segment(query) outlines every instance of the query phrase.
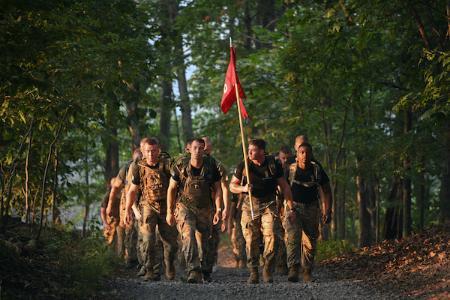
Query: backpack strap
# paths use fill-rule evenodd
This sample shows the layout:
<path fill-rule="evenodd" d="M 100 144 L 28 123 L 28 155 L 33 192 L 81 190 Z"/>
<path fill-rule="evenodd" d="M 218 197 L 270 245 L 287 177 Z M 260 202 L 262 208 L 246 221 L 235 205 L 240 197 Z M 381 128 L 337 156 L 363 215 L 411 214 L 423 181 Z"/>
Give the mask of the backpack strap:
<path fill-rule="evenodd" d="M 292 186 L 295 180 L 295 175 L 297 167 L 297 163 L 293 163 L 289 165 L 289 172 L 288 181 L 291 186 Z"/>
<path fill-rule="evenodd" d="M 311 161 L 311 163 L 313 167 L 314 171 L 313 172 L 314 178 L 314 182 L 316 182 L 318 184 L 321 180 L 321 170 L 320 165 L 313 161 Z"/>
<path fill-rule="evenodd" d="M 275 157 L 271 155 L 267 155 L 266 158 L 268 161 L 268 167 L 269 173 L 271 177 L 275 176 L 276 172 L 276 162 Z"/>

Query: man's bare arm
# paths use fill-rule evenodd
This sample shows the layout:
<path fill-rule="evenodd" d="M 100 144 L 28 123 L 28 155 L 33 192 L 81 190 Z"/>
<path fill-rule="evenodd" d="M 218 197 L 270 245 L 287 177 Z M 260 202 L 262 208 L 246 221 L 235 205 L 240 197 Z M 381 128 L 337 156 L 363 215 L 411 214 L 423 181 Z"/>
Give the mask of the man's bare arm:
<path fill-rule="evenodd" d="M 320 187 L 320 192 L 322 209 L 323 221 L 323 223 L 329 223 L 331 220 L 331 209 L 330 211 L 331 206 L 332 196 L 330 183 L 329 182 Z"/>
<path fill-rule="evenodd" d="M 108 204 L 106 209 L 106 213 L 108 216 L 112 216 L 112 208 L 117 206 L 115 205 L 117 205 L 116 201 L 120 201 L 119 200 L 117 196 L 121 191 L 123 187 L 123 182 L 121 179 L 117 178 L 113 181 L 109 197 Z"/>
<path fill-rule="evenodd" d="M 131 221 L 133 217 L 132 214 L 132 207 L 135 202 L 137 197 L 137 193 L 139 189 L 139 185 L 136 185 L 132 183 L 126 195 L 126 206 L 125 204 L 126 210 L 126 222 L 128 225 Z"/>
<path fill-rule="evenodd" d="M 166 219 L 167 223 L 171 226 L 175 224 L 175 219 L 174 215 L 176 199 L 176 193 L 178 185 L 177 181 L 176 181 L 172 178 L 170 178 L 169 186 L 167 192 L 167 212 Z"/>
<path fill-rule="evenodd" d="M 281 177 L 277 179 L 277 182 L 284 196 L 288 210 L 292 210 L 294 206 L 293 205 L 293 198 L 292 194 L 291 189 L 287 181 L 284 177 Z"/>
<path fill-rule="evenodd" d="M 233 193 L 238 194 L 248 192 L 248 185 L 242 186 L 241 185 L 241 180 L 240 180 L 233 175 L 233 176 L 230 183 L 230 191 Z"/>
<path fill-rule="evenodd" d="M 215 224 L 217 224 L 221 218 L 221 213 L 219 209 L 222 207 L 222 196 L 221 181 L 218 181 L 214 183 L 214 189 L 215 193 L 214 194 L 216 211 L 213 222 Z"/>
<path fill-rule="evenodd" d="M 222 220 L 224 220 L 224 221 L 228 218 L 230 207 L 229 191 L 228 190 L 227 181 L 225 180 L 221 180 L 222 198 L 224 206 L 224 210 L 222 216 Z"/>

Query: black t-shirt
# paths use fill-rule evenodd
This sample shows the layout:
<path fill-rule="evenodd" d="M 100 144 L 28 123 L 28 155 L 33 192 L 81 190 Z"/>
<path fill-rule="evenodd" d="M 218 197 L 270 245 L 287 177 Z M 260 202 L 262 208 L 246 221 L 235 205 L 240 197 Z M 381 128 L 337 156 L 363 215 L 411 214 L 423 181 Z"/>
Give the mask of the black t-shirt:
<path fill-rule="evenodd" d="M 263 198 L 270 195 L 275 195 L 276 190 L 277 186 L 277 179 L 283 177 L 284 173 L 281 164 L 278 160 L 271 158 L 266 157 L 262 165 L 259 166 L 254 164 L 250 159 L 248 164 L 249 168 L 250 178 L 252 186 L 252 195 L 258 198 Z M 244 175 L 245 177 L 243 184 L 246 185 L 246 177 L 244 173 L 243 175 L 245 165 L 243 161 L 237 166 L 234 176 L 241 181 L 243 176 Z"/>
<path fill-rule="evenodd" d="M 302 170 L 297 165 L 296 172 L 294 178 L 295 182 L 290 182 L 292 191 L 293 199 L 296 202 L 308 204 L 318 200 L 319 198 L 319 187 L 329 183 L 329 177 L 320 165 L 316 163 L 317 173 L 317 177 L 315 174 L 315 168 L 312 164 L 307 170 Z"/>
<path fill-rule="evenodd" d="M 207 169 L 207 172 L 211 174 L 204 174 L 205 178 L 210 178 L 210 183 L 214 183 L 221 180 L 221 175 L 218 169 L 217 165 L 211 165 L 211 167 Z M 180 182 L 181 179 L 179 166 L 174 166 L 171 171 L 171 175 L 172 179 L 178 182 Z M 196 168 L 191 165 L 190 168 L 192 176 L 200 176 L 201 174 L 202 168 Z"/>

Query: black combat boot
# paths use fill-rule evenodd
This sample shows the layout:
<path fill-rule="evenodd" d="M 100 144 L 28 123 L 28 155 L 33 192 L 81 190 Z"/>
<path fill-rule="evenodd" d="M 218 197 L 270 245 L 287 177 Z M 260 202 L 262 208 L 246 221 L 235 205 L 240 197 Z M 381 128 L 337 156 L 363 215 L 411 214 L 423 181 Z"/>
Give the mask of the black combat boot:
<path fill-rule="evenodd" d="M 211 282 L 212 280 L 211 276 L 211 272 L 203 271 L 202 273 L 203 277 L 203 281 L 206 282 Z"/>
<path fill-rule="evenodd" d="M 190 271 L 189 274 L 187 281 L 189 283 L 200 283 L 202 278 L 202 277 L 199 271 L 193 270 L 194 271 Z"/>
<path fill-rule="evenodd" d="M 250 275 L 248 279 L 247 283 L 252 284 L 258 284 L 259 282 L 259 275 L 258 268 L 250 268 Z"/>
<path fill-rule="evenodd" d="M 286 264 L 285 263 L 281 263 L 279 264 L 278 264 L 276 268 L 276 272 L 281 275 L 288 275 L 288 269 Z"/>
<path fill-rule="evenodd" d="M 298 265 L 294 265 L 290 267 L 289 268 L 288 277 L 288 281 L 293 282 L 298 282 L 299 280 L 299 267 Z"/>

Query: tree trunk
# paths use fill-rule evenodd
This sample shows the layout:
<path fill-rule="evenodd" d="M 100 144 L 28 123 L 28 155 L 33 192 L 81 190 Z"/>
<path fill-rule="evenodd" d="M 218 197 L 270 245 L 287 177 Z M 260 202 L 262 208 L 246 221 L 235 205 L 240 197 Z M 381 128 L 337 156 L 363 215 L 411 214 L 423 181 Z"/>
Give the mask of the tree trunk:
<path fill-rule="evenodd" d="M 337 235 L 338 228 L 337 230 L 339 218 L 338 195 L 339 190 L 338 189 L 338 183 L 339 182 L 335 181 L 332 187 L 333 192 L 332 203 L 332 211 L 331 230 L 331 234 L 333 239 L 337 239 L 338 233 Z"/>
<path fill-rule="evenodd" d="M 385 217 L 384 228 L 384 239 L 400 239 L 402 236 L 402 227 L 403 229 L 402 221 L 403 217 L 402 210 L 402 206 L 400 200 L 402 197 L 403 190 L 400 184 L 400 179 L 396 176 L 393 181 L 391 191 L 387 199 L 387 208 Z"/>
<path fill-rule="evenodd" d="M 175 122 L 176 134 L 177 138 L 178 152 L 181 153 L 183 148 L 182 149 L 182 145 L 181 140 L 179 127 L 177 114 L 176 109 L 176 107 L 174 107 L 174 116 Z"/>
<path fill-rule="evenodd" d="M 61 224 L 60 211 L 58 207 L 58 194 L 57 190 L 58 186 L 58 166 L 59 164 L 58 151 L 55 151 L 55 154 L 53 167 L 54 175 L 53 179 L 52 198 L 52 221 L 53 225 L 60 224 Z"/>
<path fill-rule="evenodd" d="M 403 161 L 404 176 L 402 182 L 403 194 L 402 192 L 403 215 L 403 237 L 408 237 L 411 232 L 411 225 L 412 221 L 411 214 L 411 179 L 410 175 L 411 169 L 411 161 L 410 157 L 407 152 Z M 411 131 L 412 125 L 412 113 L 410 109 L 405 111 L 404 120 L 404 134 L 407 135 Z"/>
<path fill-rule="evenodd" d="M 261 1 L 257 1 L 257 20 L 258 24 L 262 26 L 262 27 L 271 31 L 275 30 L 276 24 L 276 13 L 275 0 L 259 0 Z"/>
<path fill-rule="evenodd" d="M 161 69 L 160 78 L 161 82 L 160 107 L 160 131 L 159 135 L 161 143 L 162 149 L 168 151 L 170 148 L 171 115 L 173 106 L 172 87 L 172 57 L 173 55 L 172 50 L 173 42 L 171 39 L 174 35 L 174 30 L 173 25 L 175 21 L 178 9 L 177 2 L 172 0 L 160 0 L 161 29 L 161 37 L 159 45 L 159 53 L 161 61 Z"/>
<path fill-rule="evenodd" d="M 244 25 L 245 31 L 244 48 L 249 51 L 252 47 L 252 40 L 253 36 L 252 27 L 252 19 L 250 11 L 250 0 L 245 0 L 244 7 Z"/>
<path fill-rule="evenodd" d="M 164 79 L 162 82 L 162 86 L 160 104 L 160 139 L 163 150 L 169 151 L 170 147 L 170 137 L 171 123 L 172 101 L 172 85 L 171 81 Z"/>
<path fill-rule="evenodd" d="M 360 230 L 359 233 L 359 247 L 363 247 L 370 246 L 372 237 L 371 236 L 372 229 L 371 226 L 371 218 L 370 214 L 368 210 L 368 201 L 369 203 L 367 187 L 365 180 L 361 175 L 356 175 L 357 195 L 357 201 L 358 205 Z"/>
<path fill-rule="evenodd" d="M 418 225 L 419 231 L 423 231 L 425 224 L 425 216 L 426 188 L 425 161 L 425 157 L 423 154 L 420 158 L 420 163 L 418 175 L 418 189 L 419 189 L 417 197 L 418 202 L 419 214 L 419 223 Z"/>
<path fill-rule="evenodd" d="M 444 142 L 445 148 L 444 146 L 443 168 L 442 172 L 440 194 L 439 193 L 440 199 L 440 223 L 446 223 L 450 222 L 450 125 L 448 121 L 444 128 Z"/>
<path fill-rule="evenodd" d="M 185 63 L 184 54 L 183 43 L 181 33 L 178 32 L 175 39 L 176 69 L 178 87 L 180 98 L 180 107 L 182 115 L 182 121 L 181 119 L 183 135 L 185 141 L 189 140 L 193 138 L 193 132 L 192 123 L 191 108 L 188 90 L 186 75 L 186 67 Z"/>
<path fill-rule="evenodd" d="M 138 83 L 129 86 L 129 96 L 127 97 L 125 102 L 127 110 L 127 124 L 128 130 L 130 134 L 132 142 L 131 149 L 132 151 L 140 146 L 141 133 L 139 127 L 139 118 L 138 107 L 140 99 L 140 87 Z"/>
<path fill-rule="evenodd" d="M 84 164 L 85 170 L 85 194 L 84 203 L 85 208 L 83 220 L 82 232 L 82 236 L 85 237 L 86 235 L 86 231 L 89 213 L 90 203 L 90 191 L 89 182 L 90 184 L 89 175 L 89 140 L 87 137 L 85 147 L 85 166 Z"/>
<path fill-rule="evenodd" d="M 346 184 L 344 184 L 342 189 L 342 196 L 338 199 L 340 203 L 339 202 L 338 209 L 338 213 L 337 232 L 337 237 L 342 240 L 346 238 L 346 222 L 345 218 L 346 218 L 345 210 L 345 206 L 347 194 L 347 188 Z"/>
<path fill-rule="evenodd" d="M 31 130 L 30 133 L 28 141 L 28 145 L 27 149 L 25 165 L 25 223 L 28 224 L 30 223 L 30 212 L 29 193 L 30 195 L 29 188 L 29 158 L 31 149 L 33 134 L 33 130 Z M 33 118 L 32 121 L 33 123 Z"/>
<path fill-rule="evenodd" d="M 21 141 L 20 145 L 16 152 L 16 156 L 12 162 L 9 171 L 9 176 L 8 180 L 3 182 L 2 188 L 2 192 L 0 208 L 0 220 L 1 230 L 3 230 L 5 225 L 4 218 L 8 214 L 11 200 L 12 196 L 12 187 L 14 180 L 17 165 L 17 161 L 22 153 L 22 149 L 27 139 L 31 135 L 33 128 L 34 118 L 32 118 L 29 129 Z M 4 195 L 5 190 L 7 192 L 5 199 Z"/>
<path fill-rule="evenodd" d="M 67 113 L 67 110 L 66 110 L 61 120 L 57 130 L 54 138 L 50 145 L 46 163 L 45 167 L 42 181 L 41 194 L 41 201 L 40 220 L 38 232 L 35 240 L 39 240 L 41 234 L 44 218 L 45 202 L 46 202 L 44 198 L 45 194 L 46 182 L 50 161 L 55 147 L 58 140 L 64 123 L 66 118 L 65 117 Z"/>
<path fill-rule="evenodd" d="M 119 103 L 117 97 L 111 93 L 108 100 L 109 100 L 106 105 L 105 126 L 105 136 L 102 141 L 103 142 L 106 155 L 104 164 L 105 168 L 105 172 L 104 176 L 106 182 L 109 182 L 111 178 L 117 175 L 119 168 L 119 147 L 118 143 L 117 122 L 119 107 Z"/>

